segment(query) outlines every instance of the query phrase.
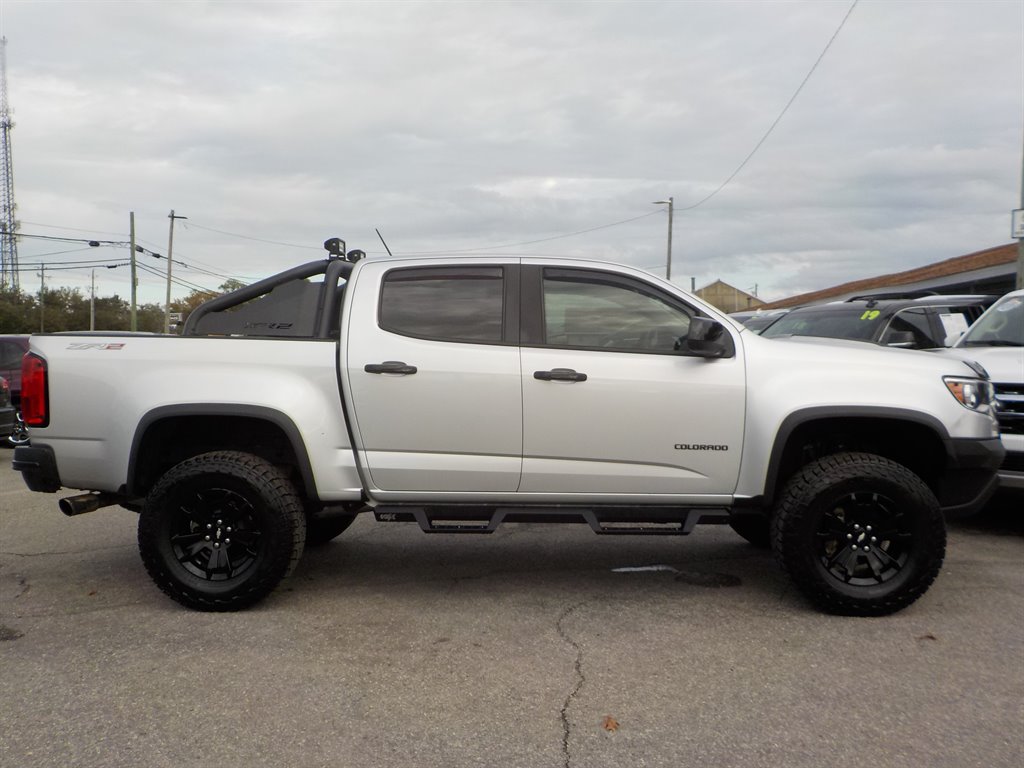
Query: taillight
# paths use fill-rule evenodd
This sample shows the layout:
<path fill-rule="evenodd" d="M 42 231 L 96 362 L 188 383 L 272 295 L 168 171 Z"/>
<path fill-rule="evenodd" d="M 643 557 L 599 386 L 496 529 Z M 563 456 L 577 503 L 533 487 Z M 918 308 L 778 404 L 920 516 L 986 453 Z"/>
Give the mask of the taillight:
<path fill-rule="evenodd" d="M 22 367 L 22 385 L 20 406 L 23 420 L 29 427 L 46 427 L 49 421 L 48 402 L 47 369 L 45 360 L 32 353 L 28 353 L 23 356 Z"/>

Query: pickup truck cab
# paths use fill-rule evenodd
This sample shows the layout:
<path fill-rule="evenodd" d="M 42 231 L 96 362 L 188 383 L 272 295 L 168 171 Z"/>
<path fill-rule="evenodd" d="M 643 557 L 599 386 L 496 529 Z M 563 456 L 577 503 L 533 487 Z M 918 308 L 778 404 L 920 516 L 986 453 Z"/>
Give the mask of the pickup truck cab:
<path fill-rule="evenodd" d="M 922 595 L 939 572 L 945 549 L 943 511 L 976 508 L 993 491 L 1002 454 L 988 380 L 967 362 L 853 343 L 762 339 L 668 282 L 627 266 L 571 259 L 464 257 L 362 259 L 358 253 L 308 264 L 206 303 L 189 317 L 180 336 L 35 335 L 25 361 L 22 406 L 33 444 L 16 449 L 14 464 L 34 491 L 55 492 L 63 487 L 89 491 L 60 501 L 67 515 L 118 503 L 140 511 L 139 540 L 143 562 L 159 588 L 186 606 L 227 611 L 260 601 L 293 569 L 305 545 L 331 540 L 361 512 L 386 522 L 414 521 L 427 533 L 487 533 L 504 521 L 585 522 L 600 534 L 687 534 L 697 522 L 727 522 L 752 543 L 771 547 L 809 600 L 831 613 L 878 615 L 900 609 Z"/>

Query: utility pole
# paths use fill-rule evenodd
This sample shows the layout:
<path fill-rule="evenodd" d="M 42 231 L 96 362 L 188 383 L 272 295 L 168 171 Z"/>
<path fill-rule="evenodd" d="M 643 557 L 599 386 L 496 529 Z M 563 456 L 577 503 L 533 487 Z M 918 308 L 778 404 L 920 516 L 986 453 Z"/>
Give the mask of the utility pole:
<path fill-rule="evenodd" d="M 133 332 L 137 331 L 137 275 L 136 258 L 135 225 L 134 212 L 130 212 L 130 249 L 131 253 L 130 260 L 131 273 L 130 330 Z"/>
<path fill-rule="evenodd" d="M 95 331 L 95 269 L 91 269 L 91 282 L 90 305 L 90 331 Z"/>
<path fill-rule="evenodd" d="M 169 335 L 170 329 L 171 280 L 172 274 L 173 250 L 173 241 L 174 223 L 175 219 L 187 219 L 187 216 L 176 216 L 173 208 L 169 215 L 170 222 L 169 227 L 169 240 L 167 258 L 167 276 L 164 333 Z"/>
<path fill-rule="evenodd" d="M 45 326 L 45 263 L 41 263 L 41 267 L 40 276 L 41 280 L 40 291 L 40 334 L 45 332 L 44 324 Z"/>
<path fill-rule="evenodd" d="M 664 205 L 667 204 L 668 208 L 668 226 L 667 249 L 667 256 L 666 279 L 671 281 L 672 253 L 672 242 L 673 220 L 674 198 L 670 196 L 667 200 L 656 201 L 654 204 Z"/>
<path fill-rule="evenodd" d="M 1013 234 L 1018 240 L 1018 254 L 1016 276 L 1016 289 L 1024 289 L 1024 154 L 1022 154 L 1021 193 L 1021 210 L 1014 211 L 1014 230 Z"/>

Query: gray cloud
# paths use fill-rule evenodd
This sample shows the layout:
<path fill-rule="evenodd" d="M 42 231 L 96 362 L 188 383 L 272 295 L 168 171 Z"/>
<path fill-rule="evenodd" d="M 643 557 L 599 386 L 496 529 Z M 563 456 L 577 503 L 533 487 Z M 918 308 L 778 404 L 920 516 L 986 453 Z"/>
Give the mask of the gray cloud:
<path fill-rule="evenodd" d="M 335 233 L 370 252 L 382 250 L 373 228 L 379 226 L 393 248 L 404 252 L 493 247 L 583 230 L 651 212 L 651 202 L 673 194 L 678 206 L 674 274 L 687 287 L 692 274 L 700 286 L 718 277 L 771 298 L 922 264 L 1007 242 L 1009 210 L 1020 204 L 1023 6 L 1007 2 L 882 3 L 863 0 L 788 113 L 748 165 L 721 193 L 694 211 L 683 210 L 716 189 L 758 141 L 801 81 L 848 9 L 847 3 L 158 3 L 4 3 L 11 101 L 15 109 L 14 158 L 19 217 L 26 222 L 127 235 L 128 210 L 135 210 L 141 239 L 162 252 L 171 207 L 197 225 L 313 247 Z M 591 255 L 659 269 L 664 262 L 666 220 L 663 212 L 621 226 L 501 252 Z M 182 222 L 175 251 L 225 274 L 255 277 L 317 255 L 316 250 L 294 249 L 224 236 Z M 125 274 L 104 275 L 103 291 L 125 293 Z M 160 281 L 148 277 L 141 286 L 147 300 L 162 301 Z M 45 246 L 26 240 L 18 247 L 25 263 Z M 62 273 L 58 279 L 83 285 L 89 276 Z M 217 279 L 184 273 L 192 281 L 215 286 Z M 22 231 L 58 232 L 25 223 Z"/>

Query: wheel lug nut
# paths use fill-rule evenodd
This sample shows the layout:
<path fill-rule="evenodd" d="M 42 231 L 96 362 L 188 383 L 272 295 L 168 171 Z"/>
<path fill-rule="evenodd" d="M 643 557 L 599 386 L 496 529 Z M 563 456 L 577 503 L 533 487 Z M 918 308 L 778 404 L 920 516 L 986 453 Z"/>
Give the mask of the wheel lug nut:
<path fill-rule="evenodd" d="M 218 526 L 222 525 L 223 521 L 219 519 L 217 520 L 217 524 Z"/>
<path fill-rule="evenodd" d="M 219 548 L 220 546 L 220 544 L 216 542 L 214 544 L 214 548 Z"/>
<path fill-rule="evenodd" d="M 231 539 L 230 538 L 226 538 L 224 542 L 225 544 L 229 544 L 231 543 Z"/>
<path fill-rule="evenodd" d="M 860 528 L 859 524 L 855 524 L 854 526 L 854 530 L 860 530 Z"/>
<path fill-rule="evenodd" d="M 872 536 L 870 540 L 871 540 L 872 544 L 873 543 L 877 541 L 877 538 L 873 536 Z"/>
<path fill-rule="evenodd" d="M 872 527 L 871 526 L 867 526 L 866 529 L 866 531 L 870 532 L 872 531 Z"/>
<path fill-rule="evenodd" d="M 852 540 L 853 536 L 852 534 L 847 534 L 846 537 L 848 540 Z"/>
<path fill-rule="evenodd" d="M 211 539 L 212 538 L 208 535 L 204 537 L 206 541 L 210 541 Z"/>
<path fill-rule="evenodd" d="M 227 533 L 230 533 L 234 530 L 230 527 L 227 527 L 226 529 Z"/>
<path fill-rule="evenodd" d="M 212 524 L 207 524 L 206 528 L 209 530 L 213 528 Z"/>

